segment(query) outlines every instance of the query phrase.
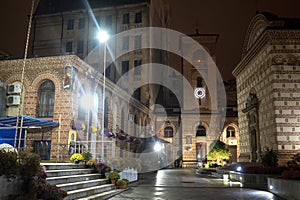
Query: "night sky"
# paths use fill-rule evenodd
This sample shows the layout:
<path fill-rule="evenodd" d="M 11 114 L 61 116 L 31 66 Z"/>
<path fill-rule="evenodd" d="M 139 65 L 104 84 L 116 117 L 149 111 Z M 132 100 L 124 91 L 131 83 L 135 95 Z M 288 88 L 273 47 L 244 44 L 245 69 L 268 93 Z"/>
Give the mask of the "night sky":
<path fill-rule="evenodd" d="M 170 2 L 172 11 L 171 28 L 186 34 L 194 34 L 197 26 L 200 33 L 216 33 L 220 34 L 217 46 L 217 64 L 224 79 L 227 80 L 233 78 L 231 73 L 234 68 L 241 58 L 242 48 L 246 30 L 251 18 L 255 15 L 256 11 L 268 11 L 283 17 L 300 17 L 300 0 L 228 0 L 224 1 L 216 0 L 165 0 Z M 0 50 L 19 57 L 23 57 L 24 53 L 28 22 L 32 0 L 5 0 L 1 2 L 0 13 L 1 20 L 0 43 Z"/>

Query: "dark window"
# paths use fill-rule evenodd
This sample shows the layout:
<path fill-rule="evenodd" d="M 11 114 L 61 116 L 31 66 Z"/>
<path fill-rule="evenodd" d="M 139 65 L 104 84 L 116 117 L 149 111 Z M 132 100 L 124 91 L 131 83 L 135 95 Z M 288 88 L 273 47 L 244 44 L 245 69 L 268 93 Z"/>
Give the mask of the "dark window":
<path fill-rule="evenodd" d="M 142 13 L 140 12 L 136 13 L 135 14 L 135 23 L 141 23 L 142 21 Z"/>
<path fill-rule="evenodd" d="M 164 136 L 165 138 L 169 138 L 173 137 L 173 128 L 170 126 L 166 127 L 164 129 Z"/>
<path fill-rule="evenodd" d="M 140 101 L 141 97 L 141 88 L 138 88 L 134 91 L 133 96 L 136 100 Z"/>
<path fill-rule="evenodd" d="M 83 48 L 84 50 L 83 46 L 84 48 L 84 41 L 81 40 L 77 42 L 77 53 L 79 54 L 83 53 Z"/>
<path fill-rule="evenodd" d="M 126 61 L 122 61 L 122 72 L 121 76 L 128 72 L 129 70 L 129 61 L 128 60 Z"/>
<path fill-rule="evenodd" d="M 104 114 L 104 128 L 107 129 L 108 127 L 108 104 L 106 99 L 105 99 Z"/>
<path fill-rule="evenodd" d="M 84 18 L 80 18 L 79 20 L 78 29 L 84 29 L 85 25 L 85 19 Z"/>
<path fill-rule="evenodd" d="M 74 28 L 74 19 L 69 19 L 68 22 L 67 26 L 67 30 L 73 30 Z"/>
<path fill-rule="evenodd" d="M 40 86 L 38 90 L 38 98 L 37 111 L 37 115 L 40 117 L 53 117 L 54 105 L 55 91 L 55 87 L 53 82 L 49 80 L 45 80 Z"/>
<path fill-rule="evenodd" d="M 66 52 L 73 52 L 73 48 L 72 45 L 73 47 L 72 41 L 71 43 L 70 41 L 66 43 Z"/>
<path fill-rule="evenodd" d="M 134 60 L 134 74 L 136 75 L 140 75 L 141 73 L 141 68 L 139 66 L 142 64 L 142 60 Z"/>
<path fill-rule="evenodd" d="M 129 16 L 130 16 L 129 13 L 125 13 L 127 14 L 123 14 L 123 24 L 129 24 L 130 23 Z"/>
<path fill-rule="evenodd" d="M 107 15 L 105 18 L 105 24 L 106 28 L 110 29 L 112 26 L 112 15 Z"/>
<path fill-rule="evenodd" d="M 109 78 L 110 80 L 111 72 L 111 65 L 107 66 L 105 73 L 105 76 Z"/>
<path fill-rule="evenodd" d="M 141 49 L 142 45 L 141 35 L 136 35 L 134 38 L 134 48 L 137 49 Z"/>
<path fill-rule="evenodd" d="M 197 87 L 203 87 L 203 79 L 200 77 L 198 77 L 197 80 Z"/>
<path fill-rule="evenodd" d="M 123 38 L 122 49 L 124 50 L 128 50 L 129 48 L 129 36 L 124 36 Z"/>
<path fill-rule="evenodd" d="M 231 126 L 230 125 L 227 129 L 226 134 L 227 139 L 229 137 L 235 137 L 235 128 Z"/>
<path fill-rule="evenodd" d="M 206 136 L 206 130 L 204 126 L 200 125 L 197 127 L 196 136 Z"/>

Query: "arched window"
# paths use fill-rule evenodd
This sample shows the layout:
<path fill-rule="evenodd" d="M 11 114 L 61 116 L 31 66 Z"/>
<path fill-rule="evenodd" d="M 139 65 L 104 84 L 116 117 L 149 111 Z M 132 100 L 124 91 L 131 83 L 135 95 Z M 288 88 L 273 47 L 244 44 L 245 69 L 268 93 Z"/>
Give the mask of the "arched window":
<path fill-rule="evenodd" d="M 173 128 L 170 126 L 168 126 L 164 128 L 164 137 L 167 138 L 172 138 L 173 136 Z"/>
<path fill-rule="evenodd" d="M 204 126 L 200 125 L 197 127 L 196 136 L 206 136 L 206 130 Z"/>
<path fill-rule="evenodd" d="M 40 117 L 53 117 L 54 106 L 55 88 L 54 84 L 52 81 L 48 80 L 45 80 L 40 86 L 38 90 L 38 98 L 37 111 L 37 115 Z"/>
<path fill-rule="evenodd" d="M 231 126 L 229 126 L 226 131 L 226 135 L 227 139 L 229 137 L 235 137 L 235 128 Z"/>

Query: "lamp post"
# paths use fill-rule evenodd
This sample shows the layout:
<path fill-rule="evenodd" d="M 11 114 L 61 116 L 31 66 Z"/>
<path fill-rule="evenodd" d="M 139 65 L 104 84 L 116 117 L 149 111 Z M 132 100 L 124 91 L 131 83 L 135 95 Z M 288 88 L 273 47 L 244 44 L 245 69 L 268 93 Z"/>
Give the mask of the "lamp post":
<path fill-rule="evenodd" d="M 109 36 L 107 32 L 103 30 L 102 30 L 98 32 L 97 37 L 99 41 L 99 42 L 104 43 L 103 61 L 103 86 L 102 103 L 102 111 L 101 128 L 101 141 L 102 139 L 101 146 L 101 155 L 103 160 L 104 158 L 104 128 L 105 106 L 105 92 L 106 76 L 105 72 L 106 64 L 106 42 L 109 38 Z"/>

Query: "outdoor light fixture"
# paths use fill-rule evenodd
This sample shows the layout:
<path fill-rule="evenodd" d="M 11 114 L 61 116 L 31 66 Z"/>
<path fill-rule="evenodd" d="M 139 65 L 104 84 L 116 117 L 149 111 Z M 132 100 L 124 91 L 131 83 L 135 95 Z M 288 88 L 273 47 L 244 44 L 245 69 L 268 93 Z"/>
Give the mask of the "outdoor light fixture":
<path fill-rule="evenodd" d="M 236 169 L 236 171 L 241 172 L 242 171 L 242 167 L 240 166 L 239 165 Z"/>
<path fill-rule="evenodd" d="M 156 142 L 154 146 L 154 149 L 156 152 L 161 151 L 162 147 L 160 143 L 161 142 Z"/>
<path fill-rule="evenodd" d="M 102 43 L 106 42 L 109 38 L 109 34 L 105 31 L 104 30 L 100 30 L 97 34 L 97 36 L 98 40 Z"/>

